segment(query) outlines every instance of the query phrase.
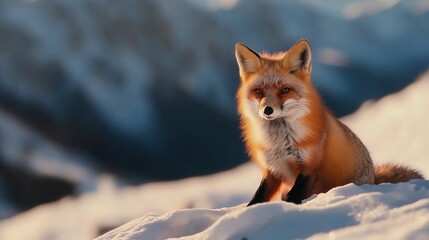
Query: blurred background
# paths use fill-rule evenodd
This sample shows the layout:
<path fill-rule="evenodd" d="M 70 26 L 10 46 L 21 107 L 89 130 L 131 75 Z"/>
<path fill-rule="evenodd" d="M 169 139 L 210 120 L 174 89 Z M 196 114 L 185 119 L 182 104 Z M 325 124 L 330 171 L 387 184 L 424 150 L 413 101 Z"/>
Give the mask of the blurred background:
<path fill-rule="evenodd" d="M 429 0 L 290 0 L 286 1 L 276 0 L 182 0 L 178 1 L 156 0 L 11 0 L 0 2 L 0 221 L 40 204 L 55 201 L 65 196 L 77 196 L 97 189 L 97 179 L 107 174 L 114 177 L 116 184 L 123 186 L 209 174 L 231 168 L 248 161 L 240 136 L 235 96 L 239 81 L 234 52 L 235 43 L 242 42 L 254 50 L 271 52 L 286 50 L 303 37 L 310 41 L 313 52 L 313 80 L 331 110 L 340 117 L 356 111 L 364 101 L 377 99 L 387 94 L 398 91 L 408 85 L 429 67 Z"/>

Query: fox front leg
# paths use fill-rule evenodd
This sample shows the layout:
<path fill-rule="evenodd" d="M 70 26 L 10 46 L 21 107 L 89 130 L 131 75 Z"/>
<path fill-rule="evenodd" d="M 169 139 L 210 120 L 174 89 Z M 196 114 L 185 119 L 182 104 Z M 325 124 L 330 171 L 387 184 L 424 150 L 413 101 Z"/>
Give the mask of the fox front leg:
<path fill-rule="evenodd" d="M 278 190 L 281 184 L 281 180 L 275 178 L 272 174 L 268 173 L 267 176 L 263 177 L 259 186 L 253 197 L 247 206 L 250 206 L 257 203 L 260 203 L 269 201 Z"/>
<path fill-rule="evenodd" d="M 306 176 L 302 174 L 299 174 L 293 186 L 289 192 L 285 193 L 284 192 L 281 199 L 288 202 L 292 202 L 296 204 L 301 204 L 303 200 L 309 197 L 309 193 L 313 182 L 314 182 L 312 178 L 310 176 Z"/>

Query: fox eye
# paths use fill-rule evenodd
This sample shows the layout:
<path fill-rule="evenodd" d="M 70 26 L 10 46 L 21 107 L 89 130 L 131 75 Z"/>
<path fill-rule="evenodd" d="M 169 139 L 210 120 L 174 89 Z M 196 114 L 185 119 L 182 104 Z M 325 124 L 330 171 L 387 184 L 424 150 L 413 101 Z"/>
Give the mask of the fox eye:
<path fill-rule="evenodd" d="M 289 92 L 290 90 L 290 88 L 282 88 L 280 92 L 281 94 L 285 94 Z"/>
<path fill-rule="evenodd" d="M 263 94 L 263 93 L 262 89 L 259 88 L 255 88 L 253 91 L 254 93 L 259 95 L 262 94 Z"/>

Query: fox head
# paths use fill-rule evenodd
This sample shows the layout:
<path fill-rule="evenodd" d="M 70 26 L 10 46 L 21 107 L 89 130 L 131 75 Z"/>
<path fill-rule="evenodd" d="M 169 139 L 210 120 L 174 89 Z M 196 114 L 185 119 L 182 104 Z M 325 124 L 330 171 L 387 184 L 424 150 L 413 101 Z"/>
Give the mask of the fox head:
<path fill-rule="evenodd" d="M 285 118 L 293 121 L 309 113 L 310 109 L 309 103 L 315 91 L 312 86 L 310 79 L 311 69 L 311 50 L 308 41 L 304 39 L 299 41 L 287 51 L 271 55 L 266 53 L 259 54 L 244 45 L 240 43 L 236 44 L 235 49 L 236 60 L 238 64 L 241 81 L 241 85 L 238 92 L 239 110 L 246 117 L 265 120 L 269 121 L 281 118 Z"/>

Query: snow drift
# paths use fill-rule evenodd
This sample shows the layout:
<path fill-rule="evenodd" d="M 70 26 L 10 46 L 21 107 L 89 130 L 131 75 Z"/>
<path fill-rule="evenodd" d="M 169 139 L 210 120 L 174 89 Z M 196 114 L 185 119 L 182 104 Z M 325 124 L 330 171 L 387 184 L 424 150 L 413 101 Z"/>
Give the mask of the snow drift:
<path fill-rule="evenodd" d="M 133 221 L 98 238 L 96 240 L 111 239 L 149 239 L 153 240 L 172 239 L 198 239 L 261 240 L 270 239 L 274 240 L 293 239 L 383 239 L 426 239 L 429 232 L 429 181 L 418 180 L 409 183 L 391 184 L 384 184 L 373 186 L 368 185 L 358 186 L 351 184 L 333 189 L 326 194 L 322 194 L 299 205 L 282 202 L 266 203 L 246 208 L 242 205 L 232 208 L 214 210 L 208 209 L 192 209 L 176 211 L 160 216 L 149 215 Z"/>

